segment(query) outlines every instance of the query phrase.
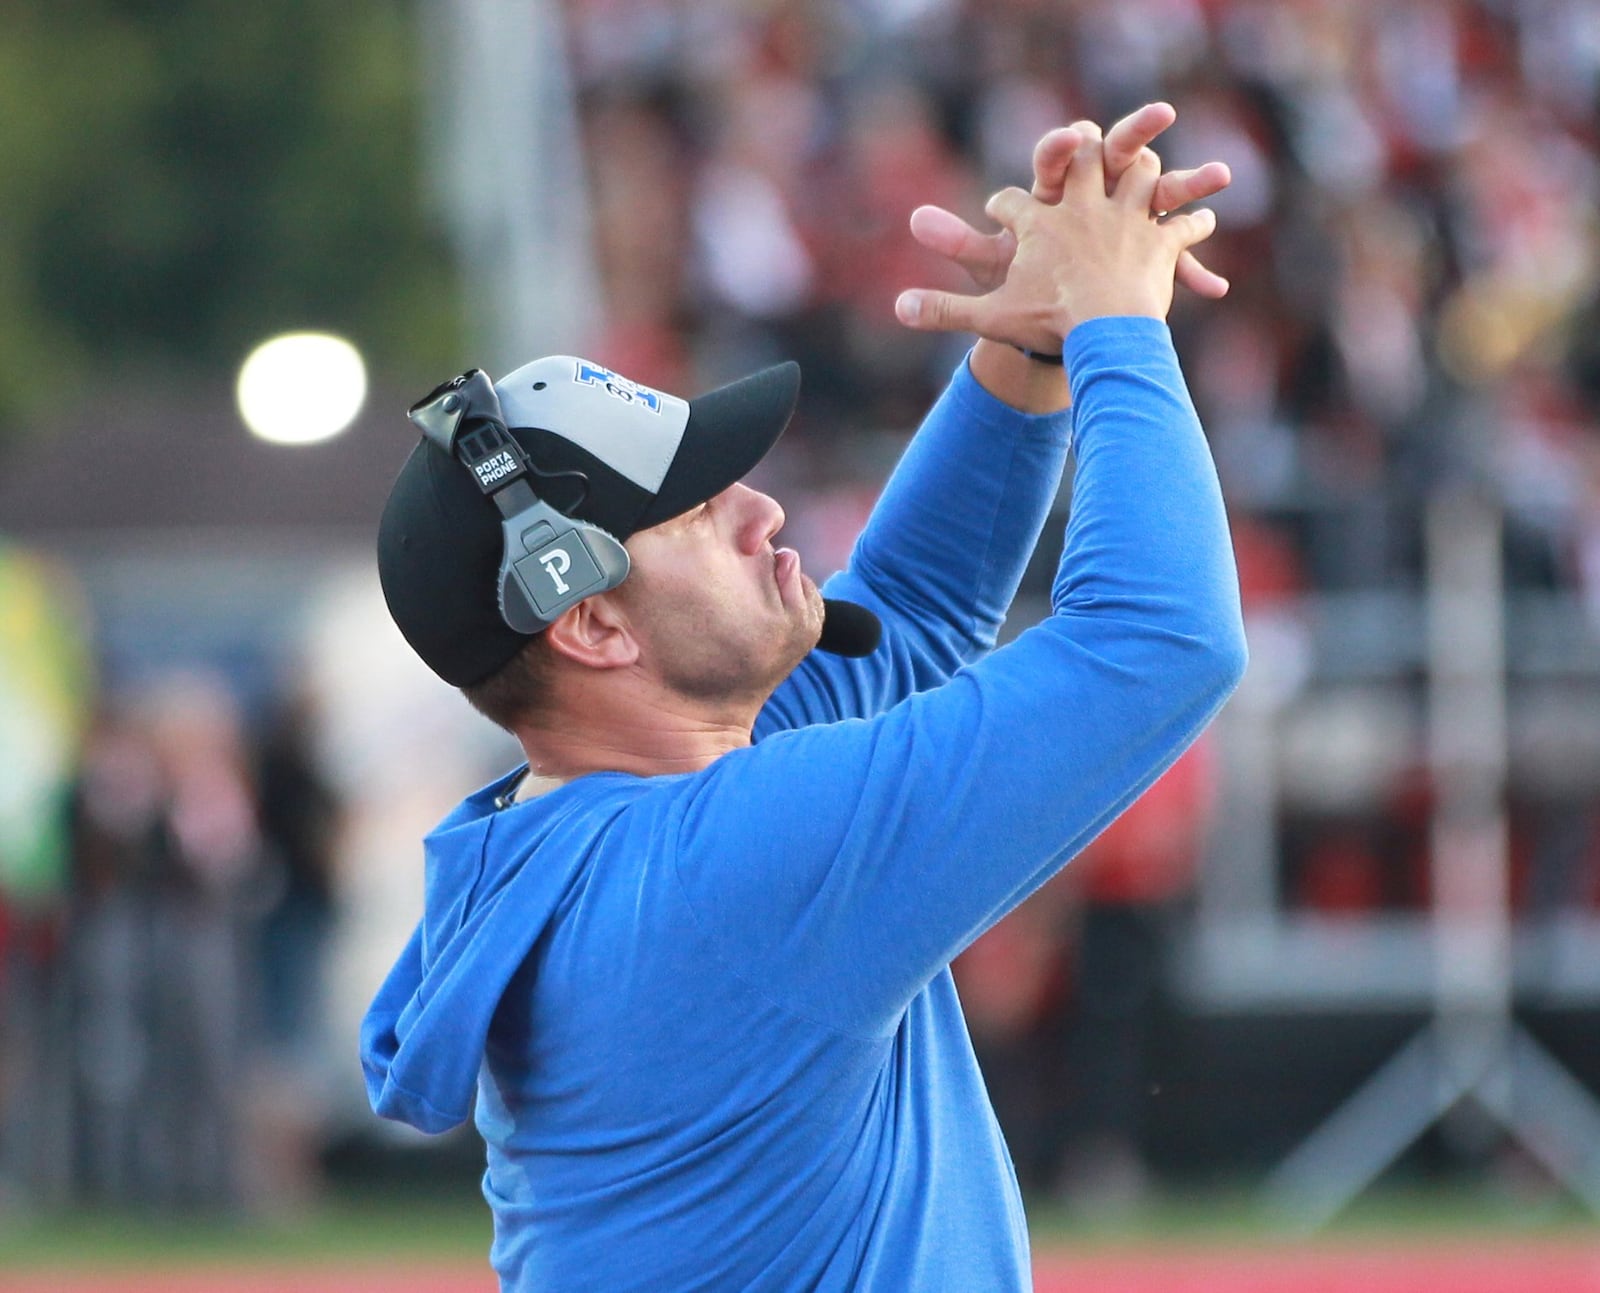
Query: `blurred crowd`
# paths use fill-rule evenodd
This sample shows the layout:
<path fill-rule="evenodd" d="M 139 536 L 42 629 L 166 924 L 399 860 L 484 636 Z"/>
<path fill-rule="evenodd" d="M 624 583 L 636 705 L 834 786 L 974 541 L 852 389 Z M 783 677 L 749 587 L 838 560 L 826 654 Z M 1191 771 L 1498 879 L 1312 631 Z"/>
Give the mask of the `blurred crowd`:
<path fill-rule="evenodd" d="M 979 224 L 987 193 L 1028 179 L 1031 146 L 1045 130 L 1084 116 L 1105 123 L 1152 98 L 1173 102 L 1180 121 L 1157 145 L 1169 167 L 1223 159 L 1234 173 L 1203 259 L 1234 283 L 1221 305 L 1179 296 L 1172 323 L 1231 506 L 1248 612 L 1258 624 L 1309 594 L 1419 586 L 1422 504 L 1440 489 L 1475 489 L 1504 507 L 1511 585 L 1571 594 L 1600 621 L 1600 11 L 1592 0 L 1118 0 L 568 0 L 566 6 L 605 310 L 589 352 L 642 382 L 689 392 L 776 358 L 798 358 L 805 374 L 801 417 L 765 470 L 789 510 L 791 538 L 818 572 L 842 564 L 885 470 L 967 344 L 900 328 L 890 306 L 905 286 L 965 286 L 906 232 L 913 207 L 936 202 Z M 87 725 L 68 808 L 70 872 L 59 907 L 0 892 L 0 1180 L 51 1174 L 77 1197 L 193 1208 L 295 1198 L 314 1185 L 325 1055 L 318 1017 L 326 946 L 338 910 L 339 804 L 317 763 L 303 703 L 248 724 L 227 689 L 190 677 L 103 707 Z M 1027 1185 L 1124 1198 L 1142 1185 L 1140 1112 L 1149 1030 L 1165 1004 L 1171 924 L 1189 900 L 1225 770 L 1203 744 L 1064 877 L 973 949 L 958 967 L 972 1025 Z M 1309 838 L 1302 901 L 1338 911 L 1396 900 L 1370 881 L 1371 823 Z M 1426 788 L 1395 786 L 1386 830 L 1408 856 L 1426 851 Z M 1597 889 L 1600 825 L 1587 801 L 1559 822 L 1571 866 Z"/>
<path fill-rule="evenodd" d="M 597 349 L 623 370 L 674 388 L 775 355 L 799 357 L 806 375 L 801 475 L 823 490 L 859 468 L 849 448 L 864 433 L 906 430 L 941 385 L 957 351 L 897 326 L 890 303 L 909 284 L 961 285 L 906 235 L 912 207 L 937 202 L 979 223 L 986 193 L 1028 179 L 1031 145 L 1046 129 L 1084 116 L 1107 123 L 1141 102 L 1162 97 L 1179 107 L 1179 123 L 1158 145 L 1169 165 L 1226 160 L 1234 184 L 1214 201 L 1221 227 L 1204 257 L 1234 282 L 1224 307 L 1180 298 L 1173 326 L 1239 522 L 1253 595 L 1402 583 L 1417 574 L 1416 502 L 1455 480 L 1491 488 L 1511 512 L 1517 578 L 1580 591 L 1600 608 L 1600 475 L 1590 431 L 1600 399 L 1600 304 L 1595 216 L 1600 155 L 1600 15 L 1588 0 L 1403 0 L 1380 6 L 1332 0 L 984 0 L 825 0 L 690 4 L 672 0 L 571 0 L 569 7 L 609 324 Z"/>
<path fill-rule="evenodd" d="M 64 854 L 57 882 L 23 895 L 0 888 L 0 1212 L 10 1191 L 28 1199 L 223 1215 L 294 1207 L 314 1195 L 328 1109 L 327 1040 L 322 1018 L 326 953 L 334 919 L 339 803 L 316 759 L 307 708 L 295 700 L 249 725 L 235 690 L 219 674 L 183 669 L 119 689 L 86 718 L 76 768 L 61 800 Z"/>

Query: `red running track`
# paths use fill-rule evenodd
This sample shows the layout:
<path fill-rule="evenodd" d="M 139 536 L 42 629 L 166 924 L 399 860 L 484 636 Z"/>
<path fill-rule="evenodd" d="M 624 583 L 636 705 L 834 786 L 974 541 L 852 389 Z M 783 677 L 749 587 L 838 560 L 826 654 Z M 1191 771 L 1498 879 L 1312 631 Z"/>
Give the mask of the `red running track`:
<path fill-rule="evenodd" d="M 1591 1243 L 1573 1238 L 1522 1243 L 1457 1243 L 1276 1247 L 1236 1250 L 1204 1247 L 1041 1254 L 1036 1264 L 1036 1293 L 1600 1293 L 1600 1234 Z M 0 1273 L 2 1293 L 288 1293 L 495 1293 L 495 1283 L 485 1266 L 408 1262 L 401 1268 L 375 1264 L 208 1266 L 197 1265 L 126 1272 L 42 1270 Z"/>
<path fill-rule="evenodd" d="M 1036 1293 L 1600 1293 L 1600 1234 L 1591 1242 L 1572 1240 L 1531 1242 L 1527 1245 L 1454 1243 L 1372 1245 L 1361 1247 L 1310 1246 L 1235 1250 L 1205 1248 L 1175 1251 L 1164 1247 L 1145 1253 L 1120 1250 L 1114 1253 L 1042 1256 L 1036 1264 Z"/>

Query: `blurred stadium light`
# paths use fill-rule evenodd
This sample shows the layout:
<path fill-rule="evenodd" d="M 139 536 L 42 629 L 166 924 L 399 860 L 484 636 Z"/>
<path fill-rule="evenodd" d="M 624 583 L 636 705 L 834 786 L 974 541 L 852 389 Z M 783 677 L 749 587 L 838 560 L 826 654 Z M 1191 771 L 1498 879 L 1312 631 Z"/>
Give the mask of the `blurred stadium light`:
<path fill-rule="evenodd" d="M 346 339 L 322 333 L 291 333 L 271 338 L 254 349 L 241 366 L 236 386 L 236 397 L 241 417 L 254 435 L 271 443 L 290 445 L 317 443 L 344 432 L 360 413 L 367 394 L 366 368 L 359 351 Z"/>

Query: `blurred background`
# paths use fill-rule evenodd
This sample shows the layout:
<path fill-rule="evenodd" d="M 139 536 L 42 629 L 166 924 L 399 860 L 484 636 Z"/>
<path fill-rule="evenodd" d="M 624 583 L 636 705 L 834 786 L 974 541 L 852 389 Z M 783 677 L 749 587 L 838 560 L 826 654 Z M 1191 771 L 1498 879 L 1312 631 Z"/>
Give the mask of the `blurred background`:
<path fill-rule="evenodd" d="M 412 441 L 406 405 L 454 372 L 571 351 L 686 395 L 781 357 L 805 371 L 799 417 L 761 472 L 814 574 L 838 568 L 886 473 L 968 343 L 907 332 L 891 316 L 901 288 L 963 285 L 908 237 L 911 208 L 932 201 L 978 222 L 987 193 L 1028 179 L 1031 145 L 1049 127 L 1166 98 L 1181 116 L 1158 146 L 1169 167 L 1222 159 L 1234 172 L 1203 259 L 1234 283 L 1220 304 L 1180 294 L 1171 321 L 1230 505 L 1253 656 L 1248 679 L 1204 741 L 1076 863 L 957 963 L 972 1030 L 1039 1229 L 1134 1216 L 1206 1190 L 1267 1207 L 1301 1232 L 1334 1222 L 1373 1187 L 1493 1201 L 1522 1220 L 1592 1220 L 1600 1192 L 1600 598 L 1600 9 L 1590 0 L 1117 0 L 260 0 L 10 1 L 0 36 L 0 880 L 0 1243 L 54 1218 L 132 1211 L 149 1220 L 306 1218 L 372 1192 L 418 1210 L 472 1196 L 481 1152 L 469 1132 L 432 1142 L 378 1123 L 366 1109 L 355 1052 L 356 1022 L 419 910 L 419 836 L 459 798 L 514 761 L 514 749 L 410 656 L 383 611 L 370 552 L 379 508 Z M 1041 614 L 1070 487 L 1015 608 L 1011 632 Z"/>

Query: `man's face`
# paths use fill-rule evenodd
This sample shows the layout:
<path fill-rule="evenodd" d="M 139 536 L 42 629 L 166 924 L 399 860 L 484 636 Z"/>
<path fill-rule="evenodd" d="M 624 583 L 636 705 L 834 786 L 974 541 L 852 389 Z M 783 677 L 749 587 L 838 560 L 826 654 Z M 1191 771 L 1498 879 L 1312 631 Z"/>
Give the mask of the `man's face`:
<path fill-rule="evenodd" d="M 643 652 L 641 662 L 676 692 L 698 699 L 761 704 L 815 645 L 820 635 L 823 611 L 821 595 L 792 549 L 774 549 L 771 541 L 784 523 L 784 512 L 771 497 L 737 483 L 704 504 L 672 520 L 636 533 L 626 542 L 633 564 L 629 577 L 613 594 L 627 610 Z"/>

